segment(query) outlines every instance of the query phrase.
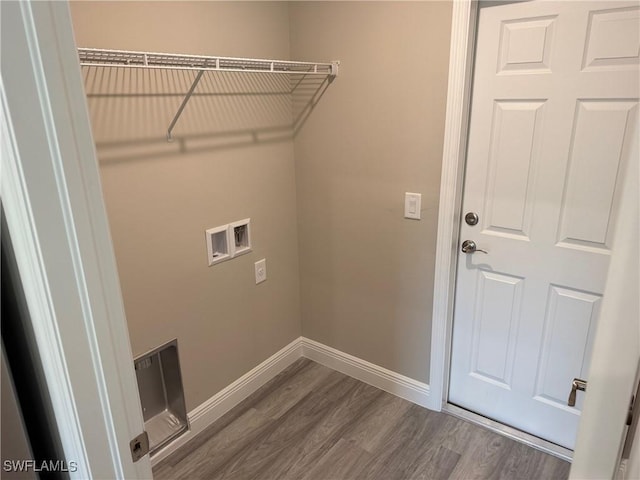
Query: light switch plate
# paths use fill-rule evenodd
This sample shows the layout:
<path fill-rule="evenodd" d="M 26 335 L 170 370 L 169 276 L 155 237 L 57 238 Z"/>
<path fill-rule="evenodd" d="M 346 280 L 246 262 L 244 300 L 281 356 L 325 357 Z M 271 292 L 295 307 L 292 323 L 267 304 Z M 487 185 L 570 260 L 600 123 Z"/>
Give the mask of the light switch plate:
<path fill-rule="evenodd" d="M 410 219 L 414 219 L 421 220 L 421 194 L 417 193 L 405 192 L 405 200 L 404 217 Z"/>
<path fill-rule="evenodd" d="M 256 284 L 262 283 L 263 282 L 267 279 L 266 260 L 267 259 L 262 259 L 256 262 L 255 263 L 255 276 Z"/>

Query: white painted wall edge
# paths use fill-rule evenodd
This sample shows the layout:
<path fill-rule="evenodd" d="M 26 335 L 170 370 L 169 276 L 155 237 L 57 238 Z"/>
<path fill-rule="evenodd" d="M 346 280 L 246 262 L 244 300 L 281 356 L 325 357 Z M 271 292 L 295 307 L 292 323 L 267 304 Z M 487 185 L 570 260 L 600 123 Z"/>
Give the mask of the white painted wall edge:
<path fill-rule="evenodd" d="M 257 390 L 297 360 L 304 357 L 368 384 L 422 406 L 427 407 L 429 400 L 429 385 L 417 381 L 304 337 L 299 337 L 234 382 L 188 413 L 190 430 L 156 453 L 151 459 L 151 464 L 155 465 L 192 439 Z"/>

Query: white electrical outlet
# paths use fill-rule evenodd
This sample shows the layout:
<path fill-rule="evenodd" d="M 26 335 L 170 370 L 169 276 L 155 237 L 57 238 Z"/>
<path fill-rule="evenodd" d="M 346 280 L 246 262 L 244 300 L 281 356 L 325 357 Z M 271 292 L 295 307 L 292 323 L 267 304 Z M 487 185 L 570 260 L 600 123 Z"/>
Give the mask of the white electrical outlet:
<path fill-rule="evenodd" d="M 266 259 L 262 259 L 256 262 L 255 263 L 255 278 L 256 284 L 258 284 L 264 282 L 267 278 Z"/>

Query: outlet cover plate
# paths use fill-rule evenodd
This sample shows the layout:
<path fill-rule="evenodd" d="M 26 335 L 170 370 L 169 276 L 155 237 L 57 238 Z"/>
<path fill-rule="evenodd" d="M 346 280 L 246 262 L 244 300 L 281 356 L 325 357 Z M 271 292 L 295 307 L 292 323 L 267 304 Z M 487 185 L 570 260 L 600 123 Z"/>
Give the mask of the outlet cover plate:
<path fill-rule="evenodd" d="M 255 276 L 256 284 L 262 283 L 262 282 L 266 281 L 267 278 L 266 259 L 262 259 L 256 262 L 255 263 Z"/>

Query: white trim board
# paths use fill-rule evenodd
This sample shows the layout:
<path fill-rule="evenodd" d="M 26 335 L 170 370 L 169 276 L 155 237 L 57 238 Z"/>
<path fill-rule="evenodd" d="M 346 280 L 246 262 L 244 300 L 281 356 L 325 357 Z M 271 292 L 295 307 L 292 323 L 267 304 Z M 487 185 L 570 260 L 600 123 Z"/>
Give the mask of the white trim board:
<path fill-rule="evenodd" d="M 69 478 L 152 478 L 148 457 L 133 462 L 129 443 L 144 427 L 117 272 L 102 193 L 70 14 L 68 2 L 3 2 L 2 7 L 2 39 L 2 69 L 0 82 L 2 143 L 0 191 L 17 267 L 16 277 L 22 284 L 28 314 L 23 320 L 34 333 L 31 348 L 38 351 L 44 378 L 33 378 L 36 387 L 50 397 L 53 424 L 59 436 L 63 457 L 78 467 L 69 469 Z"/>
<path fill-rule="evenodd" d="M 307 338 L 301 336 L 302 356 L 349 376 L 421 406 L 429 407 L 430 387 L 426 384 L 391 371 Z"/>
<path fill-rule="evenodd" d="M 448 88 L 438 221 L 432 321 L 430 372 L 429 380 L 432 393 L 429 408 L 439 412 L 446 402 L 449 382 L 449 364 L 453 316 L 453 304 L 455 289 L 457 251 L 459 240 L 459 226 L 461 214 L 461 205 L 471 90 L 472 82 L 473 56 L 478 9 L 477 1 L 466 1 L 453 2 L 452 25 Z"/>
<path fill-rule="evenodd" d="M 185 433 L 156 453 L 151 460 L 151 464 L 155 465 L 192 439 L 241 402 L 297 360 L 304 357 L 368 384 L 417 404 L 426 407 L 429 401 L 429 386 L 371 363 L 304 337 L 299 337 L 234 382 L 188 413 L 190 429 Z"/>

